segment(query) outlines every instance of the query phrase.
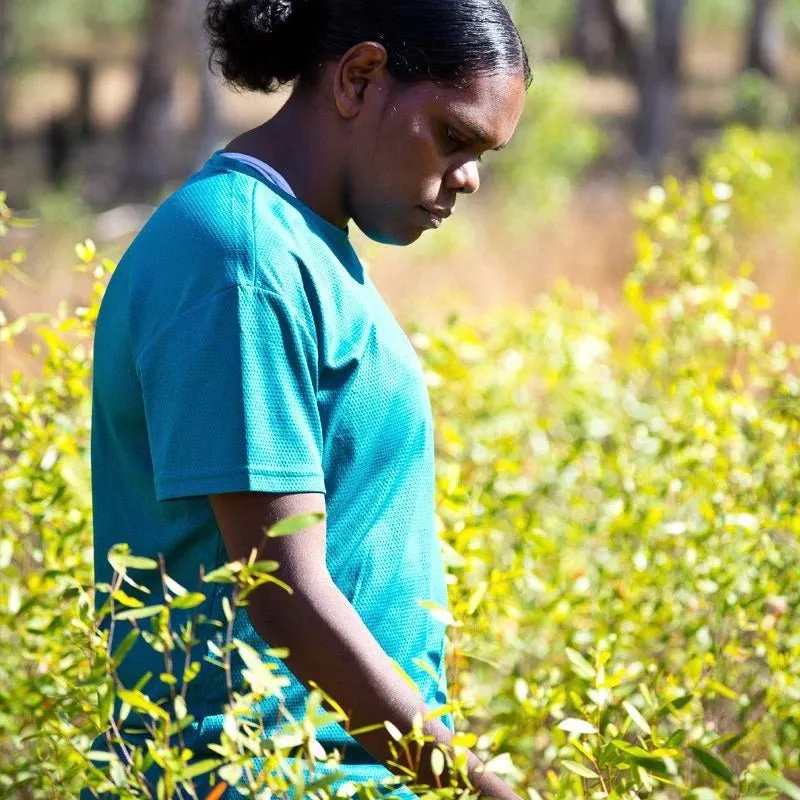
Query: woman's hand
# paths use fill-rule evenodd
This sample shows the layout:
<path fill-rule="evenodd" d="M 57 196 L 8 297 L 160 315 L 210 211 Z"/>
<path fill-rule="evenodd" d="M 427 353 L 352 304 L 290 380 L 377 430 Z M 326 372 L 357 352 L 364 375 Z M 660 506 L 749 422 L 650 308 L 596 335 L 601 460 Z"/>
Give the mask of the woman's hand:
<path fill-rule="evenodd" d="M 252 593 L 247 610 L 255 631 L 272 646 L 290 650 L 284 663 L 306 687 L 313 680 L 338 703 L 348 716 L 353 730 L 388 721 L 405 734 L 413 729 L 414 717 L 430 712 L 420 697 L 398 674 L 391 661 L 348 600 L 335 585 L 326 567 L 326 527 L 324 522 L 291 536 L 267 538 L 263 532 L 284 518 L 326 511 L 324 494 L 268 494 L 246 493 L 213 496 L 209 498 L 231 561 L 245 559 L 256 549 L 260 560 L 272 560 L 281 564 L 276 576 L 293 588 L 292 595 L 269 583 Z M 520 800 L 498 776 L 486 771 L 477 757 L 469 752 L 468 773 L 473 786 L 485 797 Z M 382 725 L 378 730 L 358 735 L 357 739 L 370 754 L 385 765 L 392 757 L 389 738 Z M 434 744 L 425 744 L 416 781 L 430 786 L 449 785 L 449 775 L 435 776 L 431 767 L 431 754 Z M 447 750 L 453 734 L 438 718 L 424 722 L 423 731 Z"/>

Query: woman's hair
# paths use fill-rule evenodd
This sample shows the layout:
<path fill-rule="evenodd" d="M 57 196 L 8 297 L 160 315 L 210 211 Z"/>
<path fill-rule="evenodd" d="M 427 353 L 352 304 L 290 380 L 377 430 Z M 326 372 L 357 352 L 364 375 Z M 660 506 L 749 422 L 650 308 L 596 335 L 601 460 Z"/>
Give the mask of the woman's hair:
<path fill-rule="evenodd" d="M 520 73 L 530 82 L 530 66 L 523 42 L 502 0 L 208 0 L 205 24 L 212 45 L 212 59 L 230 85 L 266 93 L 299 79 L 300 83 L 312 83 L 326 62 L 338 60 L 354 45 L 368 40 L 382 44 L 388 53 L 388 70 L 397 80 L 409 82 L 427 80 L 457 86 L 463 79 L 480 74 Z"/>

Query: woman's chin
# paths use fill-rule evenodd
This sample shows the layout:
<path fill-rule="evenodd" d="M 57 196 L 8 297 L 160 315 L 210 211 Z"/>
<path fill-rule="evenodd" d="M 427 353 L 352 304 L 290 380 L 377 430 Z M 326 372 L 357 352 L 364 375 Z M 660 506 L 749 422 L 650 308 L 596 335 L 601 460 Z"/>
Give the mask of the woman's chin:
<path fill-rule="evenodd" d="M 402 227 L 397 226 L 390 230 L 387 228 L 380 230 L 362 230 L 369 239 L 376 242 L 387 245 L 400 246 L 407 246 L 417 241 L 425 231 L 425 228 L 417 225 L 407 225 Z"/>

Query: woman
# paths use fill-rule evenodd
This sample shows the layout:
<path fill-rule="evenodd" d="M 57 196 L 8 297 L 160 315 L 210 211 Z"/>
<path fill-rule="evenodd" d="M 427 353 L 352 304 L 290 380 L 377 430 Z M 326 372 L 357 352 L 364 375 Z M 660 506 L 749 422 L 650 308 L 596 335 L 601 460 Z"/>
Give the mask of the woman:
<path fill-rule="evenodd" d="M 419 601 L 446 605 L 446 590 L 434 521 L 433 435 L 428 396 L 416 354 L 360 265 L 347 236 L 350 220 L 378 242 L 406 245 L 450 216 L 458 196 L 478 190 L 480 156 L 509 142 L 521 114 L 530 75 L 524 46 L 501 0 L 211 0 L 206 21 L 215 61 L 233 86 L 265 92 L 294 83 L 291 97 L 275 118 L 233 140 L 160 207 L 127 251 L 110 282 L 98 320 L 94 380 L 93 474 L 96 579 L 110 581 L 106 555 L 113 543 L 127 540 L 136 554 L 164 557 L 167 573 L 190 589 L 199 586 L 199 574 L 260 549 L 260 557 L 281 563 L 279 576 L 294 589 L 292 594 L 264 586 L 236 616 L 234 636 L 258 649 L 287 647 L 285 705 L 301 717 L 309 680 L 315 681 L 346 710 L 352 730 L 387 720 L 406 733 L 414 717 L 445 705 L 444 630 Z M 188 688 L 187 703 L 195 721 L 185 736 L 197 754 L 219 736 L 227 689 L 222 671 L 206 662 Z M 343 770 L 349 780 L 386 779 L 390 749 L 382 729 L 351 738 L 340 725 L 328 725 L 318 736 L 324 747 L 345 751 Z M 325 511 L 327 521 L 294 536 L 264 540 L 263 529 L 288 516 Z M 159 655 L 143 644 L 124 660 L 119 677 L 130 687 L 144 671 L 163 672 Z M 470 779 L 485 796 L 515 798 L 510 789 L 470 756 Z M 445 748 L 453 736 L 449 715 L 426 721 L 424 730 Z M 156 574 L 136 573 L 155 600 L 161 592 Z M 417 778 L 435 784 L 427 752 Z M 221 590 L 205 611 L 222 620 Z M 419 695 L 397 674 L 394 659 L 419 687 Z M 152 679 L 145 689 L 152 698 L 169 692 Z M 234 665 L 234 689 L 241 683 L 241 665 Z M 264 708 L 265 719 L 274 719 L 277 708 Z"/>

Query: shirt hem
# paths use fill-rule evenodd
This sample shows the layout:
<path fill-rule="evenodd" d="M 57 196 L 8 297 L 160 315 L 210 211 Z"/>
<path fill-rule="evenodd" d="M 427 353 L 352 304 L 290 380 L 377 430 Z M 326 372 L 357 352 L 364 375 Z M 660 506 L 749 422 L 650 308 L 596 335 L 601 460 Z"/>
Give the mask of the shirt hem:
<path fill-rule="evenodd" d="M 167 478 L 156 483 L 156 499 L 161 501 L 217 494 L 240 492 L 285 493 L 326 493 L 324 477 L 316 473 L 261 470 L 255 467 L 241 472 L 217 475 Z"/>

